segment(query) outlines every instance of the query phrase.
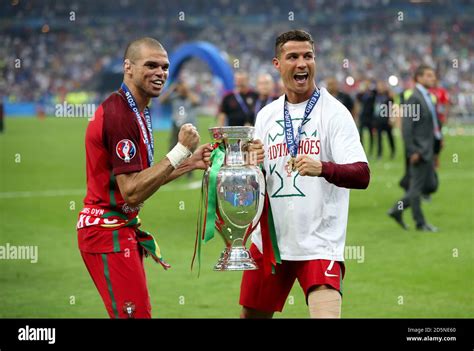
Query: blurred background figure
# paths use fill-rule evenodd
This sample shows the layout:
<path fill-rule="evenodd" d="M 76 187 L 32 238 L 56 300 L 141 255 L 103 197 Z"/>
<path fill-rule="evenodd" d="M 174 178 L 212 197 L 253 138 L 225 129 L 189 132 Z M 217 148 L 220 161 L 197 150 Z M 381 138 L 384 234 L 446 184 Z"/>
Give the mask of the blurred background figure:
<path fill-rule="evenodd" d="M 435 83 L 432 88 L 428 89 L 430 100 L 435 107 L 435 112 L 436 116 L 434 120 L 436 123 L 436 130 L 433 144 L 434 172 L 432 180 L 423 188 L 422 195 L 422 200 L 431 201 L 431 194 L 437 190 L 439 183 L 439 178 L 436 169 L 439 168 L 439 156 L 444 145 L 442 133 L 442 121 L 447 122 L 447 115 L 442 112 L 449 113 L 449 97 L 447 91 L 442 88 L 438 88 L 439 79 L 434 72 Z M 405 172 L 402 178 L 400 179 L 399 184 L 405 191 L 408 191 L 410 180 L 410 159 L 408 155 L 405 155 Z M 416 88 L 412 88 L 404 91 L 401 95 L 401 103 L 408 106 L 407 101 L 411 98 Z M 435 71 L 431 68 L 427 68 L 428 71 Z M 440 107 L 440 100 L 444 106 Z M 418 84 L 415 78 L 415 86 Z M 441 115 L 438 111 L 442 111 Z"/>
<path fill-rule="evenodd" d="M 172 84 L 164 94 L 160 98 L 161 103 L 170 103 L 172 110 L 172 126 L 170 142 L 170 150 L 175 146 L 178 140 L 178 134 L 181 126 L 187 123 L 190 123 L 197 127 L 196 109 L 200 102 L 199 96 L 191 91 L 186 83 L 181 79 Z"/>
<path fill-rule="evenodd" d="M 105 1 L 87 0 L 70 4 L 47 0 L 40 2 L 27 0 L 7 2 L 0 13 L 0 40 L 4 54 L 0 58 L 0 92 L 3 96 L 6 117 L 38 114 L 53 115 L 55 104 L 70 101 L 71 93 L 86 93 L 83 103 L 97 103 L 115 89 L 120 80 L 121 48 L 134 37 L 150 35 L 161 39 L 172 54 L 180 45 L 195 41 L 205 41 L 216 46 L 233 69 L 238 58 L 238 68 L 248 73 L 249 84 L 256 86 L 256 78 L 260 72 L 272 73 L 273 39 L 289 26 L 285 0 L 263 0 L 256 3 L 245 0 L 235 4 L 222 0 L 208 2 L 180 0 L 160 2 L 159 22 L 155 14 L 156 4 L 151 0 L 138 0 L 109 3 Z M 439 86 L 448 91 L 451 104 L 449 115 L 453 117 L 453 123 L 474 122 L 474 43 L 471 39 L 474 28 L 473 1 L 462 0 L 458 2 L 438 1 L 418 3 L 399 0 L 382 1 L 368 0 L 358 4 L 343 0 L 317 0 L 317 7 L 325 9 L 325 17 L 317 14 L 315 1 L 301 0 L 296 6 L 300 14 L 297 25 L 315 34 L 318 64 L 325 68 L 317 78 L 323 80 L 331 76 L 336 77 L 342 91 L 354 98 L 367 77 L 388 81 L 396 94 L 412 87 L 412 75 L 415 68 L 423 62 L 435 67 L 440 79 Z M 187 80 L 201 97 L 202 115 L 216 114 L 223 97 L 224 90 L 210 68 L 192 59 L 188 64 Z M 401 8 L 410 21 L 391 20 L 394 8 Z M 194 21 L 176 21 L 175 13 L 193 13 Z M 82 14 L 78 20 L 64 22 L 64 16 L 71 11 Z M 335 23 L 330 18 L 341 13 L 345 15 L 344 23 Z M 129 26 L 113 27 L 109 23 L 126 19 Z M 171 123 L 155 123 L 156 128 L 167 128 Z M 374 13 L 368 26 L 365 17 L 368 12 Z M 347 58 L 349 64 L 341 66 L 341 61 Z M 456 134 L 464 129 L 451 127 Z M 254 38 L 259 38 L 257 46 Z"/>
<path fill-rule="evenodd" d="M 447 123 L 451 105 L 450 96 L 448 90 L 441 85 L 439 77 L 437 76 L 436 82 L 434 87 L 428 90 L 430 93 L 436 97 L 437 111 L 438 119 L 442 126 Z"/>
<path fill-rule="evenodd" d="M 359 132 L 362 144 L 364 145 L 364 130 L 367 130 L 369 135 L 369 148 L 366 152 L 370 158 L 372 156 L 373 150 L 374 139 L 373 132 L 374 125 L 373 121 L 374 117 L 374 108 L 376 92 L 372 87 L 371 81 L 367 79 L 363 81 L 360 85 L 360 92 L 356 96 L 356 100 L 358 104 L 359 118 Z"/>
<path fill-rule="evenodd" d="M 217 116 L 219 126 L 225 126 L 223 125 L 234 126 L 253 125 L 255 117 L 254 112 L 258 94 L 251 89 L 249 83 L 248 73 L 241 71 L 235 73 L 234 77 L 235 87 L 234 91 L 229 93 L 224 96 L 220 105 L 218 117 Z"/>
<path fill-rule="evenodd" d="M 429 91 L 436 99 L 436 110 L 441 133 L 442 131 L 442 127 L 447 123 L 450 110 L 451 103 L 449 93 L 445 88 L 440 85 L 439 77 L 437 77 L 435 85 L 433 88 L 429 89 Z M 439 139 L 435 139 L 435 168 L 438 168 L 440 164 L 439 159 L 440 152 L 443 147 L 443 138 Z"/>
<path fill-rule="evenodd" d="M 432 67 L 425 65 L 420 65 L 415 72 L 414 79 L 416 83 L 412 93 L 406 102 L 407 105 L 415 107 L 410 113 L 403 118 L 403 137 L 406 155 L 409 159 L 408 176 L 408 189 L 405 193 L 404 197 L 395 203 L 388 213 L 397 223 L 405 229 L 409 229 L 402 217 L 402 212 L 411 206 L 413 218 L 416 224 L 416 230 L 436 233 L 439 229 L 427 222 L 421 208 L 421 197 L 423 193 L 428 194 L 436 191 L 438 186 L 434 163 L 434 140 L 442 138 L 436 113 L 435 102 L 428 89 L 435 87 L 436 76 Z"/>
<path fill-rule="evenodd" d="M 327 77 L 325 83 L 326 83 L 326 87 L 329 93 L 341 102 L 351 113 L 354 118 L 354 102 L 352 98 L 347 94 L 339 90 L 339 84 L 336 78 L 334 77 Z"/>
<path fill-rule="evenodd" d="M 374 125 L 377 131 L 377 141 L 378 145 L 377 154 L 377 159 L 382 159 L 383 155 L 383 133 L 385 132 L 387 135 L 390 147 L 390 157 L 392 160 L 395 156 L 395 146 L 391 122 L 390 118 L 392 114 L 392 107 L 393 99 L 387 85 L 384 81 L 378 80 L 377 84 L 374 109 Z"/>
<path fill-rule="evenodd" d="M 181 126 L 187 123 L 190 123 L 197 127 L 197 108 L 200 103 L 200 97 L 191 91 L 187 84 L 180 78 L 176 83 L 172 83 L 168 89 L 159 99 L 163 103 L 167 103 L 171 104 L 171 109 L 172 127 L 170 132 L 170 136 L 169 151 L 175 146 L 178 141 L 178 136 Z M 188 172 L 185 176 L 189 179 L 193 177 L 193 172 Z"/>
<path fill-rule="evenodd" d="M 274 94 L 274 89 L 275 85 L 272 76 L 268 73 L 263 73 L 258 75 L 257 82 L 257 89 L 258 97 L 255 104 L 254 115 L 254 119 L 259 111 L 265 106 L 273 101 L 277 98 Z M 255 118 L 252 122 L 252 126 L 255 122 Z"/>

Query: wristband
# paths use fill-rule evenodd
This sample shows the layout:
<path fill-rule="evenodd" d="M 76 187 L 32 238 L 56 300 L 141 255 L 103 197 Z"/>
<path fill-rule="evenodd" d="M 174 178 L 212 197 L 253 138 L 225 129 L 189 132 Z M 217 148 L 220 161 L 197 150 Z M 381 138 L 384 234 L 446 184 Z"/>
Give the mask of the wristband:
<path fill-rule="evenodd" d="M 178 142 L 172 150 L 168 152 L 166 156 L 170 161 L 172 166 L 176 169 L 185 159 L 189 158 L 192 154 L 192 152 L 187 148 L 185 146 Z"/>

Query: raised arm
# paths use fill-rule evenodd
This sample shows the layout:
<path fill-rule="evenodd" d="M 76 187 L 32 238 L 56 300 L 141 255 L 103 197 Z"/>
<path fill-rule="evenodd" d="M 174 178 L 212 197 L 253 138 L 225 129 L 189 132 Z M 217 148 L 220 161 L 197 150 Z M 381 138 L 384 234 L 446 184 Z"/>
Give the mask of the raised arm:
<path fill-rule="evenodd" d="M 199 135 L 195 127 L 190 124 L 186 124 L 182 126 L 178 136 L 178 144 L 168 153 L 166 157 L 154 165 L 139 172 L 116 175 L 117 184 L 126 203 L 133 207 L 137 206 L 147 199 L 163 185 L 190 170 L 195 169 L 196 164 L 192 162 L 194 160 L 187 160 L 196 148 L 199 142 Z"/>

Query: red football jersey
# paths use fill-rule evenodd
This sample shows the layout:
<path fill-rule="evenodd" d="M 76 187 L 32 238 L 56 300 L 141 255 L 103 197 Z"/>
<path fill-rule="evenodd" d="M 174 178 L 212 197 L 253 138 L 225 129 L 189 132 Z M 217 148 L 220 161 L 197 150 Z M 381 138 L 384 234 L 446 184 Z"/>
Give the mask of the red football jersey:
<path fill-rule="evenodd" d="M 442 123 L 446 123 L 446 112 L 447 112 L 446 108 L 450 103 L 449 93 L 448 92 L 445 88 L 438 86 L 439 87 L 431 88 L 429 91 L 436 96 L 437 100 L 437 104 L 436 106 L 437 110 L 438 118 Z"/>
<path fill-rule="evenodd" d="M 135 115 L 129 107 L 122 89 L 110 95 L 98 108 L 88 126 L 85 139 L 86 153 L 87 193 L 83 203 L 85 207 L 108 211 L 114 211 L 122 213 L 131 218 L 137 215 L 138 209 L 130 209 L 124 200 L 117 185 L 115 177 L 120 174 L 138 172 L 148 167 L 147 152 L 146 146 L 140 133 L 139 125 Z M 78 230 L 79 248 L 85 252 L 96 253 L 117 252 L 129 248 L 136 249 L 135 230 L 130 227 L 121 228 L 116 230 L 92 226 Z M 145 124 L 143 113 L 142 118 Z"/>

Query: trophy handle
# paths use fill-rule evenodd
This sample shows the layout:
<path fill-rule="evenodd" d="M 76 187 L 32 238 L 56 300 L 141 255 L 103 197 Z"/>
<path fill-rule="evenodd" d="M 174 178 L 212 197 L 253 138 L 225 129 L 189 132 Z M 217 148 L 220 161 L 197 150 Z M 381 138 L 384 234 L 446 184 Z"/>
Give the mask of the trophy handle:
<path fill-rule="evenodd" d="M 264 184 L 264 188 L 263 189 L 259 189 L 259 198 L 258 202 L 256 215 L 254 219 L 247 229 L 244 238 L 243 242 L 243 246 L 246 246 L 247 239 L 259 224 L 260 218 L 262 214 L 264 206 L 265 198 L 266 187 L 266 183 L 264 175 L 260 168 L 256 167 L 258 171 L 259 184 Z"/>
<path fill-rule="evenodd" d="M 232 242 L 225 237 L 222 232 L 222 231 L 226 229 L 223 227 L 225 224 L 224 220 L 223 220 L 218 206 L 216 206 L 216 216 L 217 218 L 215 227 L 223 240 L 225 244 L 228 248 L 232 246 Z"/>

